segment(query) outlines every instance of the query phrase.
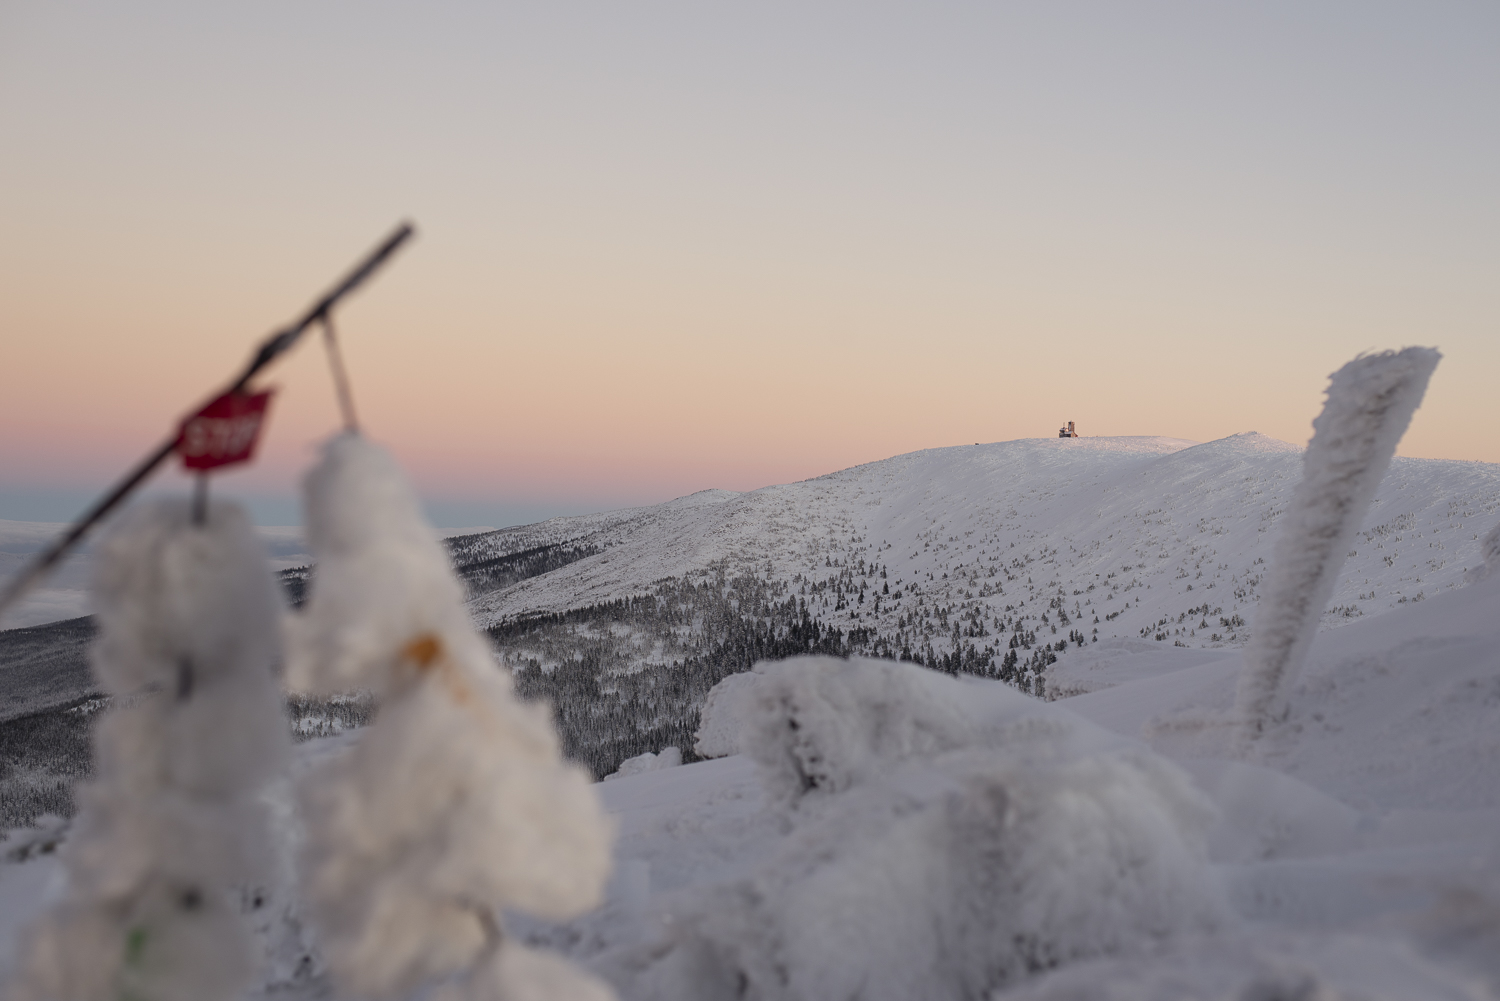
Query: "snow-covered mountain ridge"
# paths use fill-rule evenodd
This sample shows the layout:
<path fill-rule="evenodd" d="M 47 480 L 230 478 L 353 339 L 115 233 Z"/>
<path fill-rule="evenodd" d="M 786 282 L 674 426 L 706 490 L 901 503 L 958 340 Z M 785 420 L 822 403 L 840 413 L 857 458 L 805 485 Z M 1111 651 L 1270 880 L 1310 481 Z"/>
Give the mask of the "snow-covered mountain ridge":
<path fill-rule="evenodd" d="M 743 493 L 710 490 L 653 507 L 547 522 L 470 538 L 471 550 L 499 556 L 541 545 L 595 546 L 601 551 L 553 571 L 471 599 L 471 611 L 482 626 L 645 594 L 665 579 L 751 574 L 804 603 L 811 618 L 842 630 L 865 629 L 892 640 L 894 649 L 949 651 L 964 638 L 1039 632 L 1050 640 L 1134 638 L 1193 647 L 1239 646 L 1246 638 L 1277 518 L 1300 474 L 1300 447 L 1252 432 L 1202 444 L 1160 437 L 1036 439 L 918 451 L 800 482 Z M 1478 539 L 1500 516 L 1500 465 L 1397 457 L 1382 485 L 1323 620 L 1330 626 L 1420 600 L 1461 583 L 1466 568 L 1478 564 Z"/>

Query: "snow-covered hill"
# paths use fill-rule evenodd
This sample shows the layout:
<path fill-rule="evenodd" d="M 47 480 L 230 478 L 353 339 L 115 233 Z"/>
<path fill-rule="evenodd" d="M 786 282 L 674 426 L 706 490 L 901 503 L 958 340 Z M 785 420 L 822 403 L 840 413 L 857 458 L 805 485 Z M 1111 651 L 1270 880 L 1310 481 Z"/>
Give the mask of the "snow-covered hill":
<path fill-rule="evenodd" d="M 481 626 L 645 594 L 665 579 L 751 574 L 796 596 L 814 619 L 843 630 L 864 628 L 891 639 L 893 647 L 943 655 L 966 637 L 998 637 L 988 645 L 1005 649 L 1004 632 L 1038 632 L 1037 642 L 1064 640 L 1076 630 L 1091 640 L 1121 637 L 1192 647 L 1242 646 L 1252 619 L 1273 527 L 1300 473 L 1300 448 L 1253 432 L 1202 444 L 1156 437 L 1037 439 L 919 451 L 801 482 L 742 493 L 707 491 L 654 507 L 553 521 L 472 538 L 472 553 L 498 556 L 542 545 L 590 545 L 602 551 L 552 572 L 471 599 Z M 1500 516 L 1500 468 L 1492 464 L 1398 458 L 1392 463 L 1324 619 L 1330 626 L 1433 596 L 1462 582 L 1465 568 L 1476 564 L 1478 539 Z"/>

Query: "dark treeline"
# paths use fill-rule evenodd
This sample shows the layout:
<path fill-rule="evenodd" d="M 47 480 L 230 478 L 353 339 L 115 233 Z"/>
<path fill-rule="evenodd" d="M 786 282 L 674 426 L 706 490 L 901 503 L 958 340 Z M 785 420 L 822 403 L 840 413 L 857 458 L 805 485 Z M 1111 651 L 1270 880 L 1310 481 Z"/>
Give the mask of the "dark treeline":
<path fill-rule="evenodd" d="M 609 774 L 626 758 L 672 745 L 681 748 L 685 760 L 693 760 L 693 741 L 705 695 L 723 677 L 748 670 L 758 661 L 812 653 L 847 656 L 869 644 L 868 630 L 842 631 L 815 621 L 793 596 L 778 601 L 781 588 L 747 575 L 729 580 L 720 573 L 696 583 L 674 579 L 658 584 L 653 593 L 556 613 L 527 616 L 492 627 L 488 633 L 502 659 L 516 670 L 517 688 L 523 697 L 551 702 L 567 756 L 588 766 L 597 778 Z M 642 652 L 659 653 L 643 665 Z"/>
<path fill-rule="evenodd" d="M 658 583 L 651 593 L 559 612 L 517 617 L 487 630 L 502 662 L 513 669 L 521 697 L 551 702 L 566 754 L 603 778 L 628 757 L 677 745 L 687 761 L 693 760 L 694 737 L 706 693 L 725 676 L 750 670 L 757 662 L 808 654 L 878 657 L 910 661 L 951 674 L 1003 677 L 1014 684 L 1046 658 L 1038 654 L 1021 664 L 1013 649 L 1006 661 L 997 662 L 998 643 L 979 647 L 955 625 L 952 650 L 938 654 L 927 641 L 918 650 L 863 626 L 842 630 L 813 618 L 803 597 L 789 594 L 787 585 L 746 574 L 729 578 L 721 567 L 696 580 L 674 578 Z"/>
<path fill-rule="evenodd" d="M 30 824 L 42 815 L 71 816 L 74 811 L 72 788 L 77 781 L 88 776 L 92 770 L 91 724 L 107 700 L 95 697 L 80 699 L 74 704 L 0 722 L 0 828 L 11 829 Z"/>
<path fill-rule="evenodd" d="M 70 818 L 74 813 L 73 786 L 93 773 L 92 736 L 93 726 L 115 700 L 95 693 L 39 712 L 0 721 L 0 831 L 27 826 L 46 813 Z M 372 720 L 377 710 L 372 698 L 362 693 L 328 698 L 288 694 L 285 708 L 294 741 L 330 736 L 361 727 Z"/>
<path fill-rule="evenodd" d="M 471 594 L 481 594 L 503 589 L 523 580 L 542 575 L 602 551 L 599 547 L 591 545 L 560 544 L 539 546 L 504 556 L 465 561 L 465 550 L 459 545 L 464 539 L 448 540 L 457 573 L 467 586 Z"/>

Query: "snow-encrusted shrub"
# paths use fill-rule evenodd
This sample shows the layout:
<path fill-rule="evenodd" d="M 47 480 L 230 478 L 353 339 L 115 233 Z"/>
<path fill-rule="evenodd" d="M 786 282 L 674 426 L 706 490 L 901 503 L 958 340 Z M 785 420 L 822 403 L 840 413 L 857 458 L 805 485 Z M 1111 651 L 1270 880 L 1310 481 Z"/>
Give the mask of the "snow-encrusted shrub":
<path fill-rule="evenodd" d="M 520 703 L 487 645 L 470 624 L 446 556 L 421 517 L 417 500 L 387 453 L 354 434 L 333 439 L 307 482 L 308 533 L 318 568 L 311 597 L 290 628 L 289 675 L 310 690 L 369 689 L 380 703 L 377 718 L 347 753 L 310 773 L 302 797 L 307 826 L 306 893 L 328 967 L 342 993 L 369 998 L 401 998 L 429 983 L 440 983 L 435 998 L 609 998 L 607 988 L 561 961 L 529 953 L 503 937 L 499 914 L 509 908 L 547 918 L 571 917 L 598 904 L 609 867 L 610 828 L 584 771 L 562 761 L 545 707 Z"/>
<path fill-rule="evenodd" d="M 752 698 L 757 675 L 746 672 L 733 674 L 722 679 L 708 691 L 700 711 L 699 724 L 695 735 L 694 752 L 702 758 L 709 759 L 742 753 L 743 724 L 748 715 L 746 700 Z"/>
<path fill-rule="evenodd" d="M 134 509 L 100 545 L 94 594 L 101 634 L 91 654 L 96 678 L 116 702 L 95 731 L 97 777 L 77 789 L 79 812 L 62 854 L 68 884 L 62 899 L 31 931 L 13 998 L 59 1001 L 129 998 L 198 1001 L 237 997 L 251 973 L 251 945 L 230 888 L 264 877 L 271 856 L 262 790 L 284 761 L 289 740 L 274 670 L 278 657 L 280 599 L 258 537 L 240 508 L 218 502 L 209 506 L 204 524 L 195 524 L 187 502 L 157 502 Z"/>
<path fill-rule="evenodd" d="M 1182 771 L 1146 749 L 996 683 L 962 681 L 904 663 L 802 658 L 757 667 L 745 738 L 770 795 L 784 805 L 791 830 L 779 855 L 747 879 L 715 889 L 673 917 L 668 941 L 604 963 L 632 997 L 895 1001 L 917 998 L 983 998 L 999 986 L 1070 960 L 1147 946 L 1180 932 L 1213 925 L 1222 915 L 1218 888 L 1207 863 L 1205 838 L 1213 812 Z"/>
<path fill-rule="evenodd" d="M 1235 710 L 1243 721 L 1245 741 L 1253 741 L 1269 723 L 1285 716 L 1289 691 L 1298 674 L 1362 518 L 1376 492 L 1441 355 L 1432 348 L 1411 348 L 1357 357 L 1332 375 L 1323 410 L 1314 422 L 1314 433 L 1303 458 L 1303 474 L 1283 519 L 1240 678 Z"/>
<path fill-rule="evenodd" d="M 379 447 L 352 433 L 333 438 L 325 447 L 322 461 L 307 474 L 304 487 L 306 533 L 316 567 L 311 593 L 301 613 L 288 622 L 288 683 L 293 690 L 332 695 L 356 690 L 383 691 L 392 685 L 406 646 L 413 638 L 434 630 L 470 638 L 474 634 L 463 606 L 464 591 L 420 510 L 420 504 L 391 457 Z"/>
<path fill-rule="evenodd" d="M 743 749 L 761 766 L 764 785 L 775 799 L 792 805 L 811 792 L 839 793 L 909 757 L 933 755 L 974 744 L 978 737 L 975 715 L 965 711 L 959 687 L 933 682 L 940 676 L 892 661 L 825 658 L 799 658 L 757 665 L 752 675 L 756 680 L 741 727 Z"/>

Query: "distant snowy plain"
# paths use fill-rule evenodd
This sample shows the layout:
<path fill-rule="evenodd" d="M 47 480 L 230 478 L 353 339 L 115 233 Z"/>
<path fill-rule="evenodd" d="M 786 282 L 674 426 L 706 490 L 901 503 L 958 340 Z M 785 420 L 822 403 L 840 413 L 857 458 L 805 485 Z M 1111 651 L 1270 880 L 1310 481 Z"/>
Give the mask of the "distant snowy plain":
<path fill-rule="evenodd" d="M 69 558 L 45 581 L 14 608 L 7 610 L 1 627 L 8 629 L 27 627 L 91 614 L 88 596 L 91 561 L 86 545 Z M 66 524 L 0 520 L 0 584 L 8 579 L 70 527 Z M 277 570 L 304 565 L 309 562 L 301 529 L 293 527 L 262 527 L 257 530 L 264 541 L 271 566 Z"/>
<path fill-rule="evenodd" d="M 1037 632 L 1034 645 L 1080 632 L 1042 672 L 1048 703 L 995 680 L 949 678 L 909 666 L 909 697 L 893 703 L 855 692 L 848 712 L 823 715 L 800 731 L 836 750 L 842 777 L 791 800 L 777 740 L 780 707 L 810 697 L 768 669 L 733 677 L 716 691 L 744 690 L 704 717 L 703 762 L 677 766 L 671 753 L 635 762 L 598 790 L 619 826 L 608 901 L 596 912 L 560 925 L 514 918 L 514 931 L 594 969 L 626 999 L 974 997 L 1118 1001 L 1490 998 L 1500 994 L 1500 574 L 1482 580 L 1479 540 L 1500 518 L 1500 468 L 1486 464 L 1396 458 L 1349 558 L 1286 716 L 1248 757 L 1236 754 L 1231 706 L 1277 519 L 1300 473 L 1298 447 L 1250 433 L 1202 445 L 1162 438 L 1033 440 L 930 450 L 742 495 L 714 490 L 650 508 L 554 521 L 472 537 L 469 546 L 497 557 L 566 542 L 600 551 L 469 601 L 480 626 L 646 593 L 665 580 L 751 572 L 801 600 L 818 620 L 933 648 Z M 296 962 L 306 949 L 289 874 L 260 930 L 271 960 L 263 995 L 317 997 L 323 983 Z M 1008 966 L 924 953 L 931 928 L 967 917 L 975 928 L 1052 928 Z M 17 925 L 57 888 L 53 856 L 0 865 L 0 957 L 13 946 Z M 979 867 L 934 875 L 939 843 L 1010 859 L 1025 881 L 973 890 Z M 1033 819 L 972 827 L 965 784 L 980 765 L 1014 777 L 993 801 Z M 1182 803 L 1142 814 L 1112 792 L 1138 772 L 1157 796 L 1180 775 Z M 1118 871 L 1089 871 L 1090 838 L 1116 838 L 1111 816 L 1140 839 L 1117 835 Z M 1136 936 L 1089 910 L 1111 905 L 1151 918 Z M 335 753 L 358 733 L 301 745 L 304 760 Z M 915 733 L 889 758 L 879 734 Z M 978 829 L 978 847 L 951 837 Z"/>

